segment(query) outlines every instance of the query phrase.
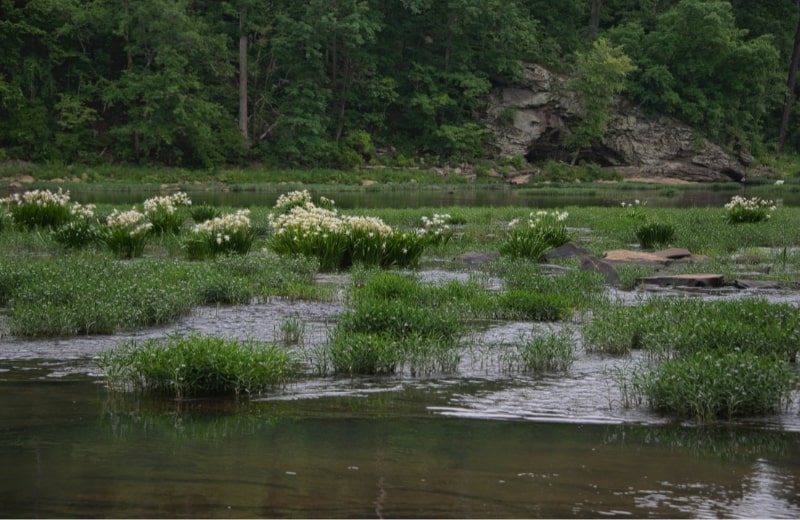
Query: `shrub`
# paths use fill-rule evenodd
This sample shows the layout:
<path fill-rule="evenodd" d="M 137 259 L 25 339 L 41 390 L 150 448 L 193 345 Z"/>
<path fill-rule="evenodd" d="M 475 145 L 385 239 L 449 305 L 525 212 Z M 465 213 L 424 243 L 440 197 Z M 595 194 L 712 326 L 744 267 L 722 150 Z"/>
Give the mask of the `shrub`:
<path fill-rule="evenodd" d="M 648 369 L 640 375 L 643 381 L 643 389 L 650 406 L 655 410 L 705 422 L 722 419 L 775 413 L 787 408 L 796 385 L 794 372 L 784 362 L 773 357 L 735 350 L 731 351 L 699 351 L 677 359 L 668 360 Z"/>
<path fill-rule="evenodd" d="M 6 204 L 12 221 L 16 224 L 29 229 L 40 227 L 56 228 L 70 220 L 70 201 L 69 192 L 63 192 L 60 188 L 57 193 L 53 193 L 48 190 L 34 190 L 25 192 L 21 194 L 17 193 L 3 199 L 2 202 Z"/>
<path fill-rule="evenodd" d="M 187 336 L 172 336 L 162 339 L 147 340 L 139 346 L 135 341 L 123 342 L 112 350 L 101 353 L 97 364 L 105 371 L 110 388 L 117 390 L 130 390 L 148 393 L 171 395 L 179 398 L 199 395 L 240 394 L 257 394 L 286 383 L 297 373 L 296 364 L 287 350 L 276 345 L 250 341 L 227 340 L 216 336 L 194 334 Z"/>
<path fill-rule="evenodd" d="M 521 225 L 519 219 L 512 220 L 508 226 L 512 230 L 509 236 L 501 243 L 499 251 L 503 255 L 514 257 L 522 257 L 539 261 L 546 252 L 569 241 L 569 236 L 565 223 L 568 213 L 555 211 L 551 212 L 545 211 L 531 212 L 527 221 Z"/>
<path fill-rule="evenodd" d="M 169 233 L 178 233 L 184 221 L 184 214 L 179 208 L 191 206 L 191 201 L 187 194 L 182 192 L 178 192 L 167 196 L 160 196 L 147 199 L 143 205 L 144 209 L 144 213 L 153 226 L 153 230 L 156 234 Z"/>
<path fill-rule="evenodd" d="M 765 221 L 771 219 L 771 212 L 774 212 L 776 208 L 773 201 L 762 199 L 758 197 L 747 198 L 740 196 L 734 196 L 731 201 L 724 205 L 726 211 L 725 216 L 726 222 L 730 224 L 753 223 Z"/>
<path fill-rule="evenodd" d="M 255 232 L 251 225 L 251 221 L 249 217 L 249 209 L 238 210 L 235 214 L 230 214 L 219 217 L 194 225 L 189 235 L 185 240 L 183 245 L 189 260 L 200 260 L 222 254 L 246 254 L 250 249 L 255 238 Z"/>
<path fill-rule="evenodd" d="M 103 230 L 103 241 L 117 258 L 133 258 L 140 257 L 143 253 L 144 248 L 152 232 L 153 224 L 145 220 L 146 216 L 134 209 L 124 212 L 114 209 L 106 219 L 106 224 Z"/>

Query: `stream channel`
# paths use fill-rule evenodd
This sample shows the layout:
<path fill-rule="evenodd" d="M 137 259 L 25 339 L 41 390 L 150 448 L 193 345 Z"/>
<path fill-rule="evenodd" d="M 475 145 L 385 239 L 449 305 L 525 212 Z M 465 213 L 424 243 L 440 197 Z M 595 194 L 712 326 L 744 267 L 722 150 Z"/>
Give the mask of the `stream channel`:
<path fill-rule="evenodd" d="M 308 377 L 259 398 L 160 400 L 108 392 L 92 358 L 128 338 L 140 340 L 193 331 L 241 339 L 278 340 L 280 324 L 289 319 L 303 322 L 305 344 L 321 343 L 342 308 L 340 303 L 290 302 L 278 299 L 250 305 L 203 307 L 169 326 L 112 335 L 34 340 L 0 337 L 0 517 L 158 517 L 163 518 L 342 517 L 552 518 L 557 517 L 710 518 L 723 517 L 800 518 L 800 412 L 797 398 L 790 409 L 778 415 L 703 427 L 656 414 L 644 408 L 624 408 L 610 374 L 635 360 L 580 354 L 567 373 L 528 375 L 504 372 L 497 360 L 480 352 L 464 352 L 457 373 L 414 377 L 403 373 L 390 377 Z M 531 332 L 532 324 L 501 322 L 480 327 L 481 343 L 501 343 Z M 470 274 L 430 270 L 418 275 L 433 282 Z M 800 305 L 800 295 L 775 293 L 769 298 Z M 330 275 L 319 283 L 344 283 Z"/>

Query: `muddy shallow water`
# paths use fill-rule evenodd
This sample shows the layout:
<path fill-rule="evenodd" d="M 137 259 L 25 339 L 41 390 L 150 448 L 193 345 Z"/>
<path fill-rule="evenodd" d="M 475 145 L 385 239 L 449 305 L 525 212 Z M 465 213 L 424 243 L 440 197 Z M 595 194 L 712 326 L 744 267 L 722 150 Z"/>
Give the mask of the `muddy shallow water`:
<path fill-rule="evenodd" d="M 0 338 L 0 441 L 0 517 L 104 516 L 109 517 L 548 517 L 648 516 L 655 517 L 800 517 L 800 411 L 796 402 L 785 414 L 705 428 L 682 424 L 644 409 L 623 407 L 610 373 L 636 361 L 581 353 L 566 374 L 521 374 L 505 372 L 496 356 L 480 348 L 465 351 L 457 373 L 412 377 L 406 373 L 390 377 L 307 377 L 271 394 L 247 400 L 152 401 L 107 393 L 92 357 L 126 339 L 138 340 L 191 331 L 267 341 L 279 340 L 281 323 L 290 318 L 303 323 L 305 344 L 322 343 L 342 304 L 275 300 L 242 306 L 202 307 L 170 326 L 116 335 L 39 340 Z M 532 331 L 532 323 L 486 322 L 477 332 L 480 344 L 504 344 Z M 461 275 L 429 271 L 419 275 L 433 281 Z M 773 292 L 770 299 L 798 303 L 798 295 Z M 643 293 L 614 293 L 619 298 L 643 298 Z"/>

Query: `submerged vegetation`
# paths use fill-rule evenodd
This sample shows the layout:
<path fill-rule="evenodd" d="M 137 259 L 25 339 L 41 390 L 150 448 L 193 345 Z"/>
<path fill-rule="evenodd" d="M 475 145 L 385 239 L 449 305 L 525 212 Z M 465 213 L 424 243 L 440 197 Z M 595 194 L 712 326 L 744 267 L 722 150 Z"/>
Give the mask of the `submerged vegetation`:
<path fill-rule="evenodd" d="M 668 222 L 675 232 L 666 243 L 709 256 L 705 264 L 672 266 L 676 273 L 706 272 L 710 268 L 728 277 L 753 268 L 753 258 L 771 266 L 756 276 L 784 284 L 796 280 L 800 258 L 791 246 L 800 241 L 797 208 L 769 209 L 769 219 L 731 222 L 730 207 L 644 210 L 642 205 L 602 208 L 567 207 L 568 211 L 532 212 L 524 226 L 514 222 L 521 208 L 450 208 L 440 213 L 419 209 L 334 210 L 334 202 L 321 196 L 315 204 L 308 192 L 289 192 L 275 205 L 235 210 L 212 207 L 192 213 L 188 195 L 149 199 L 151 203 L 123 211 L 107 205 L 78 205 L 62 192 L 53 195 L 68 212 L 65 222 L 13 216 L 25 197 L 5 198 L 0 233 L 0 297 L 2 333 L 25 337 L 101 334 L 167 324 L 200 305 L 246 304 L 267 298 L 335 300 L 344 307 L 329 324 L 325 341 L 306 342 L 303 316 L 286 319 L 276 332 L 279 345 L 195 335 L 122 345 L 99 359 L 113 387 L 180 396 L 226 393 L 249 394 L 279 387 L 291 378 L 319 375 L 453 374 L 478 352 L 495 358 L 505 372 L 568 372 L 579 352 L 615 358 L 637 355 L 642 363 L 613 375 L 625 406 L 646 405 L 656 411 L 703 422 L 780 411 L 794 398 L 797 384 L 794 366 L 800 343 L 800 311 L 797 306 L 750 297 L 715 299 L 669 296 L 614 299 L 602 274 L 580 269 L 580 262 L 571 258 L 541 260 L 545 253 L 570 240 L 598 257 L 606 250 L 630 247 L 642 222 Z M 529 334 L 497 344 L 481 343 L 479 328 L 499 320 L 534 324 Z M 497 250 L 496 258 L 468 269 L 456 258 L 466 251 Z M 620 288 L 629 291 L 649 267 L 619 266 Z M 421 265 L 457 271 L 454 277 L 427 281 L 412 269 Z M 345 282 L 324 285 L 314 281 L 318 272 L 349 270 Z M 161 220 L 159 233 L 151 219 Z"/>

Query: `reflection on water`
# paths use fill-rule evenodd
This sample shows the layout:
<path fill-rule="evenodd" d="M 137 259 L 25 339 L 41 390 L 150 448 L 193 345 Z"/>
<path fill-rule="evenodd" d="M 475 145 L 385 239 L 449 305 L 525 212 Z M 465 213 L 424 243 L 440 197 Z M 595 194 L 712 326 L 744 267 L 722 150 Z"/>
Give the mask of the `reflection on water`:
<path fill-rule="evenodd" d="M 336 201 L 337 207 L 344 209 L 379 208 L 450 207 L 456 206 L 472 207 L 511 206 L 553 208 L 572 206 L 608 206 L 617 207 L 622 201 L 647 200 L 649 207 L 720 207 L 729 201 L 733 195 L 741 194 L 740 190 L 677 189 L 672 187 L 645 190 L 623 189 L 617 185 L 611 185 L 607 188 L 571 188 L 557 189 L 542 185 L 523 188 L 501 187 L 486 188 L 442 187 L 419 189 L 378 190 L 372 191 L 368 189 L 343 191 L 327 190 L 313 195 L 322 194 Z M 193 203 L 236 207 L 273 206 L 279 196 L 284 190 L 269 191 L 189 191 Z M 152 196 L 153 192 L 130 191 L 110 192 L 92 192 L 72 191 L 71 198 L 82 203 L 106 203 L 120 205 L 136 204 Z M 781 193 L 758 193 L 764 198 L 774 198 L 779 195 L 783 206 L 800 206 L 800 193 L 785 191 Z"/>
<path fill-rule="evenodd" d="M 427 410 L 428 394 L 413 388 L 374 394 L 301 400 L 147 402 L 142 399 L 110 397 L 90 378 L 77 376 L 35 385 L 14 370 L 6 372 L 1 391 L 17 405 L 0 409 L 0 517 L 10 517 L 499 517 L 631 516 L 636 517 L 798 517 L 800 513 L 800 449 L 798 434 L 766 430 L 703 430 L 678 426 L 592 425 L 463 419 L 433 415 Z M 447 401 L 446 391 L 433 398 Z"/>

